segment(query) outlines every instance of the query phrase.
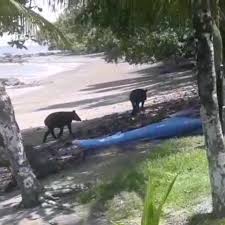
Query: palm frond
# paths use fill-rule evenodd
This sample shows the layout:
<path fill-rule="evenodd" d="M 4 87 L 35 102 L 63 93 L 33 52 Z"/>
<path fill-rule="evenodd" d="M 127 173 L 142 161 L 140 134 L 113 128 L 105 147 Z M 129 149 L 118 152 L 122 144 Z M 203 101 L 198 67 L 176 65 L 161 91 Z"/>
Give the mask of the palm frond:
<path fill-rule="evenodd" d="M 153 190 L 153 184 L 150 178 L 150 176 L 147 185 L 145 200 L 144 205 L 144 209 L 142 219 L 142 225 L 159 225 L 161 214 L 162 216 L 162 209 L 166 202 L 170 193 L 171 193 L 173 187 L 179 174 L 179 172 L 172 180 L 169 185 L 164 196 L 163 197 L 160 201 L 159 205 L 157 207 L 154 200 L 154 194 L 155 194 Z"/>
<path fill-rule="evenodd" d="M 57 42 L 64 43 L 65 47 L 69 47 L 71 45 L 70 44 L 61 31 L 51 23 L 30 8 L 22 4 L 15 0 L 4 0 L 0 2 L 0 34 L 4 34 L 2 33 L 7 32 L 10 34 L 25 34 L 25 35 L 29 34 L 36 35 L 38 31 L 43 31 L 49 33 L 47 34 L 51 36 L 51 38 L 54 38 Z"/>
<path fill-rule="evenodd" d="M 105 28 L 110 27 L 114 33 L 118 33 L 120 37 L 122 36 L 126 38 L 130 34 L 135 33 L 136 29 L 142 28 L 155 29 L 156 26 L 165 19 L 170 21 L 170 24 L 179 25 L 183 25 L 187 23 L 187 20 L 191 18 L 192 0 L 117 0 L 119 1 L 111 0 L 76 0 L 76 7 L 79 4 L 83 6 L 82 10 L 78 13 L 77 18 L 78 23 L 92 23 L 96 26 L 101 26 Z"/>

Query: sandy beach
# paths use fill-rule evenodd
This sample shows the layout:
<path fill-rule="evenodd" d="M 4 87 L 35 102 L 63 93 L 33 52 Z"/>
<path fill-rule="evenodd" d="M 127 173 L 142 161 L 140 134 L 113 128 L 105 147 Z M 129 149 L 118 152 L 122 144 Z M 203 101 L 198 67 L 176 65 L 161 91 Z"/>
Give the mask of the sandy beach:
<path fill-rule="evenodd" d="M 114 64 L 105 62 L 101 55 L 93 55 L 91 56 L 82 56 L 82 62 L 75 69 L 69 68 L 65 68 L 66 71 L 44 77 L 43 76 L 38 86 L 22 88 L 9 88 L 8 92 L 12 99 L 16 114 L 16 118 L 21 129 L 24 129 L 44 126 L 43 121 L 49 113 L 57 111 L 64 111 L 76 110 L 82 120 L 90 119 L 113 113 L 121 112 L 132 109 L 129 100 L 129 93 L 132 89 L 139 88 L 149 88 L 147 105 L 151 105 L 151 102 L 156 101 L 156 97 L 167 98 L 172 94 L 191 89 L 193 85 L 192 79 L 193 73 L 190 71 L 171 72 L 171 66 L 168 68 L 160 63 L 149 65 L 130 65 L 127 63 L 122 63 Z"/>
<path fill-rule="evenodd" d="M 14 107 L 17 121 L 22 131 L 23 139 L 25 145 L 38 145 L 42 142 L 43 132 L 46 130 L 38 127 L 44 127 L 43 121 L 49 113 L 63 110 L 67 111 L 75 109 L 79 115 L 84 120 L 91 119 L 114 113 L 118 113 L 131 110 L 131 105 L 129 101 L 129 95 L 130 91 L 136 88 L 148 88 L 148 94 L 145 115 L 148 115 L 150 120 L 154 117 L 160 116 L 160 111 L 166 112 L 172 105 L 175 110 L 177 106 L 176 99 L 180 102 L 179 107 L 185 106 L 185 101 L 179 101 L 191 98 L 196 91 L 193 79 L 194 73 L 192 69 L 169 63 L 158 63 L 150 65 L 133 66 L 122 62 L 118 64 L 106 63 L 99 54 L 98 56 L 84 56 L 78 58 L 83 60 L 79 65 L 69 66 L 65 65 L 65 70 L 55 74 L 51 73 L 42 74 L 41 79 L 33 80 L 31 84 L 8 87 L 7 91 L 11 97 Z M 114 146 L 106 151 L 100 151 L 99 154 L 88 157 L 85 161 L 85 163 L 73 162 L 73 167 L 60 173 L 59 172 L 41 181 L 48 190 L 64 190 L 77 184 L 93 184 L 115 176 L 123 172 L 127 167 L 145 159 L 155 143 L 150 142 L 148 143 L 144 142 L 134 146 L 133 143 L 126 146 Z M 71 204 L 72 213 L 61 209 L 53 208 L 36 207 L 35 210 L 18 210 L 16 206 L 18 205 L 20 198 L 18 191 L 2 195 L 0 203 L 0 224 L 75 224 L 107 224 L 105 214 L 93 211 L 92 203 L 84 205 L 76 202 L 78 200 L 74 196 L 78 194 L 77 189 L 75 195 L 69 194 L 61 198 L 60 203 L 67 203 Z M 92 125 L 92 133 L 99 129 L 102 121 L 107 122 L 106 117 L 92 120 L 96 126 Z M 110 119 L 110 124 L 114 123 L 118 127 L 122 120 L 118 115 L 110 115 Z M 74 123 L 76 125 L 89 129 L 90 120 L 80 124 Z M 6 181 L 11 179 L 9 173 L 3 175 Z M 138 126 L 140 126 L 142 120 L 137 120 Z M 130 118 L 128 114 L 124 113 L 129 118 L 127 123 L 130 123 Z M 164 105 L 163 111 L 158 105 Z M 150 108 L 153 113 L 147 114 Z M 147 117 L 143 116 L 145 122 Z M 77 57 L 73 56 L 76 62 Z M 105 123 L 106 128 L 109 123 Z M 57 223 L 54 221 L 61 221 Z"/>

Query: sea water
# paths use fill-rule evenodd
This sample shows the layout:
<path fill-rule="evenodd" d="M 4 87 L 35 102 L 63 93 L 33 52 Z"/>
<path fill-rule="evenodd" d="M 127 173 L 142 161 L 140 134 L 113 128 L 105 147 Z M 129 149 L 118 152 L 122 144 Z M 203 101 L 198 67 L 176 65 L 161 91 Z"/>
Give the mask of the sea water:
<path fill-rule="evenodd" d="M 19 49 L 8 46 L 0 46 L 0 57 L 9 57 L 13 59 L 16 56 L 21 55 L 20 60 L 16 61 L 17 60 L 12 60 L 12 62 L 6 62 L 0 63 L 0 78 L 17 78 L 26 83 L 26 82 L 39 80 L 51 75 L 53 75 L 64 71 L 73 70 L 84 63 L 85 59 L 80 56 L 74 56 L 62 54 L 41 56 L 36 55 L 39 53 L 59 53 L 59 51 L 48 51 L 48 46 L 43 46 L 35 45 L 33 46 L 28 46 L 28 50 L 24 49 Z M 29 53 L 30 57 L 23 57 Z"/>

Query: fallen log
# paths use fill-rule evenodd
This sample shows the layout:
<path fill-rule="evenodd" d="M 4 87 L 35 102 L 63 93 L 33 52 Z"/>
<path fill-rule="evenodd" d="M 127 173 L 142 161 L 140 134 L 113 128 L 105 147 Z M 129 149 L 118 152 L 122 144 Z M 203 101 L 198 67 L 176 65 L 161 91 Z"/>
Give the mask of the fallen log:
<path fill-rule="evenodd" d="M 78 164 L 85 159 L 85 154 L 84 150 L 68 141 L 64 142 L 60 141 L 52 141 L 52 142 L 34 147 L 30 145 L 25 145 L 25 151 L 28 159 L 34 172 L 38 178 L 42 178 L 54 173 L 56 173 L 63 169 L 68 167 L 74 165 Z M 1 184 L 0 185 L 0 190 L 10 191 L 12 187 L 16 185 L 15 181 L 10 174 L 10 165 L 4 152 L 2 148 L 0 150 L 0 167 L 7 167 L 9 171 L 5 170 L 1 170 L 0 175 Z"/>
<path fill-rule="evenodd" d="M 52 173 L 56 173 L 64 168 L 69 166 L 74 163 L 79 161 L 83 161 L 85 158 L 85 151 L 76 145 L 72 144 L 72 142 L 68 141 L 64 142 L 60 141 L 53 141 L 46 144 L 41 145 L 33 147 L 31 146 L 25 146 L 25 149 L 27 157 L 36 175 L 41 178 L 46 176 Z"/>

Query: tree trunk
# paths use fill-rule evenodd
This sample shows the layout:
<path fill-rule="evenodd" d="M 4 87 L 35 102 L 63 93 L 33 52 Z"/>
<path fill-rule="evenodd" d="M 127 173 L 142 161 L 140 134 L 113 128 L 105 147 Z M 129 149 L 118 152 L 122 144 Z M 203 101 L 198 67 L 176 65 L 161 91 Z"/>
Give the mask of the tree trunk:
<path fill-rule="evenodd" d="M 201 3 L 200 8 L 195 8 L 195 12 L 194 17 L 193 24 L 196 30 L 196 35 L 198 39 L 197 60 L 198 74 L 197 74 L 199 93 L 201 104 L 201 113 L 207 147 L 207 154 L 208 158 L 210 179 L 211 183 L 213 207 L 213 212 L 216 217 L 224 217 L 225 213 L 225 145 L 223 137 L 221 125 L 219 117 L 219 112 L 217 96 L 216 83 L 216 75 L 214 59 L 213 34 L 213 24 L 208 0 L 202 0 Z"/>
<path fill-rule="evenodd" d="M 223 89 L 224 87 L 224 81 L 222 67 L 222 63 L 223 56 L 222 52 L 223 48 L 222 39 L 220 32 L 220 31 L 215 23 L 214 22 L 213 29 L 213 36 L 214 54 L 215 65 L 217 84 L 217 94 L 219 110 L 220 121 L 221 121 L 223 133 L 224 133 L 224 125 L 223 114 L 224 98 L 224 94 L 225 94 Z"/>
<path fill-rule="evenodd" d="M 42 191 L 42 187 L 32 171 L 29 163 L 27 160 L 24 150 L 21 133 L 16 121 L 12 104 L 10 99 L 5 90 L 5 87 L 0 83 L 0 143 L 1 151 L 4 147 L 6 157 L 9 159 L 11 166 L 12 171 L 14 176 L 21 191 L 22 198 L 22 202 L 25 207 L 32 207 L 39 204 L 39 197 Z"/>
<path fill-rule="evenodd" d="M 219 1 L 221 0 L 210 0 L 211 10 L 214 23 L 213 24 L 213 37 L 214 53 L 215 67 L 217 79 L 217 94 L 219 109 L 219 113 L 220 119 L 222 126 L 223 134 L 225 131 L 225 122 L 223 118 L 223 109 L 225 97 L 224 96 L 224 86 L 223 69 L 223 65 L 222 67 L 223 61 L 223 43 L 221 33 L 219 28 L 220 26 L 220 14 Z"/>

